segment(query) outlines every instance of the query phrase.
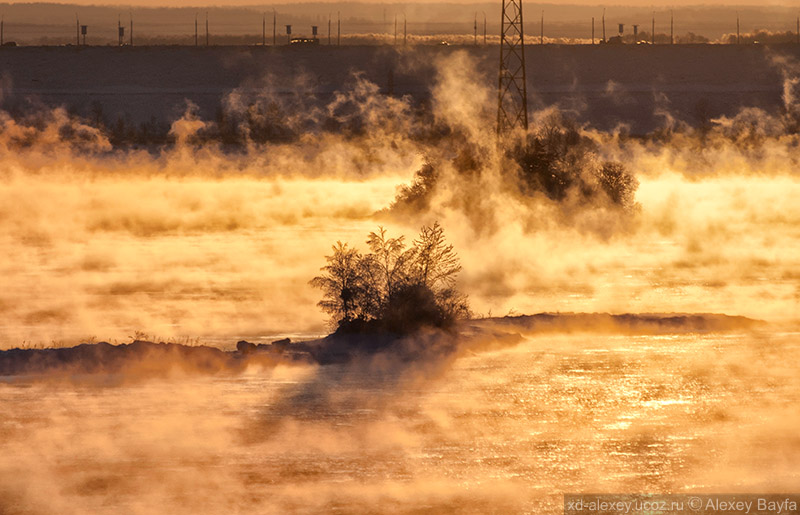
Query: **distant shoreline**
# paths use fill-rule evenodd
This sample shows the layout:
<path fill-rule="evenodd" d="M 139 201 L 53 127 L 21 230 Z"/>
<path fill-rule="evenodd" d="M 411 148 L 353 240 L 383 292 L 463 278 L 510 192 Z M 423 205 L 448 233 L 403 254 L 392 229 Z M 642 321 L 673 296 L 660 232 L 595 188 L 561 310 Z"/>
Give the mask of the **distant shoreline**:
<path fill-rule="evenodd" d="M 498 48 L 498 44 L 493 42 L 485 44 L 475 45 L 468 43 L 455 43 L 444 45 L 436 43 L 418 43 L 408 48 L 391 44 L 379 43 L 352 43 L 337 45 L 321 44 L 317 46 L 280 44 L 276 45 L 248 44 L 243 43 L 200 45 L 177 43 L 162 43 L 129 45 L 97 44 L 77 45 L 69 43 L 61 44 L 40 44 L 7 46 L 0 46 L 0 51 L 15 52 L 27 50 L 56 49 L 83 51 L 96 50 L 100 49 L 119 52 L 161 49 L 190 49 L 200 52 L 219 50 L 247 50 L 262 49 L 266 51 L 347 51 L 351 49 L 372 49 L 379 48 L 401 52 L 405 51 L 446 47 L 445 50 L 482 50 Z M 646 49 L 651 48 L 707 48 L 711 47 L 724 48 L 764 48 L 793 49 L 799 46 L 794 42 L 763 43 L 761 42 L 736 44 L 708 41 L 710 42 L 695 42 L 657 43 L 653 45 L 646 43 L 639 44 L 567 43 L 547 43 L 543 45 L 536 43 L 525 43 L 526 52 L 544 48 L 581 48 L 585 49 L 598 48 L 623 49 L 628 48 Z"/>
<path fill-rule="evenodd" d="M 117 23 L 124 28 L 127 43 L 132 21 L 134 38 L 194 38 L 195 19 L 198 23 L 198 38 L 204 43 L 206 14 L 209 22 L 209 38 L 214 44 L 227 37 L 256 37 L 259 42 L 264 38 L 271 42 L 274 34 L 279 41 L 286 38 L 285 25 L 293 25 L 292 35 L 310 36 L 312 24 L 318 26 L 320 39 L 326 40 L 329 20 L 333 39 L 340 33 L 345 38 L 357 34 L 394 38 L 396 16 L 399 34 L 406 32 L 412 37 L 435 35 L 472 35 L 477 21 L 479 38 L 483 36 L 484 20 L 488 36 L 499 36 L 499 4 L 491 2 L 414 2 L 408 3 L 326 2 L 168 7 L 161 5 L 94 5 L 82 3 L 0 3 L 5 22 L 6 39 L 26 43 L 39 39 L 60 40 L 61 44 L 76 41 L 76 15 L 81 25 L 88 25 L 87 42 L 117 43 Z M 539 37 L 539 15 L 544 10 L 546 38 L 591 38 L 591 17 L 596 19 L 597 37 L 601 35 L 601 17 L 605 16 L 608 37 L 616 35 L 617 23 L 624 23 L 629 33 L 635 23 L 648 32 L 654 15 L 657 33 L 668 34 L 673 15 L 675 36 L 683 36 L 690 33 L 714 40 L 736 31 L 736 14 L 740 15 L 742 32 L 754 30 L 781 31 L 795 28 L 796 5 L 788 2 L 784 5 L 733 5 L 721 2 L 706 3 L 690 2 L 662 7 L 629 1 L 622 4 L 601 6 L 591 2 L 526 4 L 526 33 L 529 38 Z"/>

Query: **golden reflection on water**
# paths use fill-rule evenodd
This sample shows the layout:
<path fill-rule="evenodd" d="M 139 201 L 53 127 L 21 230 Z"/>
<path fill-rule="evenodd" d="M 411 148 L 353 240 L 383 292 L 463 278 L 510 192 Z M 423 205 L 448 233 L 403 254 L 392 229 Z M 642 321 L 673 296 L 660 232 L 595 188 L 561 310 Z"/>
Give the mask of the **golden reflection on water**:
<path fill-rule="evenodd" d="M 0 406 L 5 415 L 0 422 L 0 504 L 29 512 L 166 513 L 252 511 L 427 511 L 560 513 L 562 492 L 790 492 L 800 484 L 800 439 L 796 434 L 799 379 L 793 367 L 800 355 L 798 334 L 765 332 L 749 334 L 658 336 L 601 336 L 589 334 L 533 336 L 514 348 L 463 356 L 448 365 L 422 367 L 421 363 L 256 369 L 242 376 L 151 381 L 112 387 L 92 379 L 73 384 L 11 382 L 0 385 Z"/>

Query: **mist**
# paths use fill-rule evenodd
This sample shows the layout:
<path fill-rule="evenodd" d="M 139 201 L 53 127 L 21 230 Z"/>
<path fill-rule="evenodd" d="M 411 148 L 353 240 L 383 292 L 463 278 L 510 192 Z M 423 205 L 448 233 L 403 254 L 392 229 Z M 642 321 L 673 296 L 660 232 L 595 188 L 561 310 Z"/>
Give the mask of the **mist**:
<path fill-rule="evenodd" d="M 420 118 L 408 99 L 384 96 L 375 85 L 358 75 L 327 103 L 299 96 L 294 99 L 270 95 L 269 78 L 255 97 L 252 88 L 232 91 L 224 102 L 232 124 L 251 109 L 274 106 L 300 115 L 282 122 L 293 135 L 288 143 L 253 142 L 246 124 L 236 130 L 246 144 L 233 152 L 202 134 L 213 134 L 216 122 L 200 118 L 191 104 L 170 128 L 171 143 L 164 147 L 116 148 L 101 130 L 61 109 L 41 109 L 20 119 L 5 113 L 0 148 L 3 158 L 0 218 L 4 284 L 0 297 L 4 321 L 0 331 L 1 346 L 65 344 L 83 340 L 125 341 L 137 331 L 164 339 L 246 335 L 252 337 L 324 334 L 324 316 L 315 309 L 316 294 L 306 282 L 316 274 L 331 243 L 339 239 L 359 245 L 363 236 L 381 224 L 398 234 L 413 234 L 422 225 L 437 219 L 445 228 L 464 264 L 460 287 L 469 294 L 475 313 L 500 315 L 546 311 L 607 312 L 722 312 L 784 322 L 796 319 L 798 302 L 796 229 L 800 210 L 789 200 L 797 190 L 797 64 L 789 58 L 774 58 L 784 77 L 784 114 L 744 108 L 737 117 L 713 119 L 700 129 L 670 115 L 668 100 L 657 107 L 665 123 L 652 139 L 630 139 L 621 131 L 608 133 L 580 125 L 576 130 L 593 146 L 583 158 L 589 168 L 606 159 L 621 163 L 638 180 L 634 206 L 619 210 L 601 196 L 587 202 L 568 192 L 560 200 L 519 188 L 515 171 L 504 170 L 493 140 L 491 86 L 475 80 L 473 57 L 457 52 L 437 59 L 431 114 Z M 437 163 L 438 180 L 424 208 L 401 212 L 388 209 L 425 163 Z M 565 123 L 570 116 L 552 107 L 533 114 L 534 126 Z M 475 172 L 465 176 L 457 158 L 466 151 L 483 157 Z"/>
<path fill-rule="evenodd" d="M 42 383 L 25 380 L 0 384 L 7 415 L 0 424 L 4 436 L 0 464 L 0 506 L 10 513 L 85 512 L 116 513 L 260 511 L 265 513 L 322 511 L 427 510 L 479 513 L 492 509 L 557 513 L 562 510 L 561 492 L 585 488 L 601 493 L 625 490 L 664 492 L 732 490 L 766 492 L 788 491 L 795 483 L 792 464 L 800 451 L 795 434 L 786 428 L 796 417 L 791 399 L 798 381 L 786 356 L 797 356 L 796 337 L 757 334 L 576 337 L 572 335 L 530 336 L 516 346 L 460 358 L 445 368 L 400 367 L 379 362 L 319 367 L 307 366 L 257 368 L 237 377 L 153 379 L 132 385 Z"/>
<path fill-rule="evenodd" d="M 622 122 L 610 131 L 579 119 L 588 103 L 577 90 L 569 103 L 549 104 L 537 96 L 528 134 L 511 134 L 511 150 L 497 145 L 495 131 L 496 85 L 481 74 L 482 57 L 466 51 L 398 55 L 396 68 L 406 74 L 432 74 L 429 102 L 391 94 L 357 70 L 329 95 L 314 95 L 314 78 L 301 69 L 281 78 L 269 70 L 225 94 L 221 116 L 210 117 L 188 99 L 169 121 L 163 142 L 116 140 L 111 126 L 42 102 L 0 113 L 0 349 L 61 347 L 98 342 L 163 341 L 217 349 L 196 349 L 196 362 L 146 357 L 127 366 L 0 377 L 0 513 L 449 512 L 562 512 L 562 492 L 787 492 L 797 486 L 796 466 L 797 327 L 800 298 L 800 182 L 797 176 L 800 67 L 791 56 L 769 49 L 781 103 L 777 109 L 742 104 L 732 113 L 686 118 L 672 91 L 651 90 L 658 129 L 637 136 Z M 316 305 L 322 294 L 310 285 L 336 240 L 366 249 L 365 235 L 381 226 L 408 239 L 433 222 L 441 224 L 463 267 L 456 287 L 468 296 L 474 316 L 452 333 L 413 334 L 397 350 L 364 355 L 334 365 L 272 358 L 231 361 L 236 341 L 304 340 L 328 334 L 331 326 Z M 608 162 L 628 174 L 624 199 L 601 181 Z M 520 156 L 537 144 L 546 149 L 548 167 L 537 176 Z M 601 93 L 622 106 L 634 93 L 610 80 Z M 6 78 L 3 91 L 13 91 L 14 77 Z"/>

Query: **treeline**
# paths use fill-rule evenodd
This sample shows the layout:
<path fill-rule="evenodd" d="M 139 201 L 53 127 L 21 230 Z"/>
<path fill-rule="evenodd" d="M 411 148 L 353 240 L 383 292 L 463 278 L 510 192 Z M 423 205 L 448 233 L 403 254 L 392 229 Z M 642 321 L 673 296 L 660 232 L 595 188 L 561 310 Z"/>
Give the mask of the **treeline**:
<path fill-rule="evenodd" d="M 501 171 L 517 191 L 524 196 L 542 194 L 553 201 L 564 202 L 569 197 L 580 205 L 606 205 L 619 208 L 623 212 L 636 208 L 635 195 L 638 188 L 638 180 L 621 162 L 603 160 L 598 143 L 586 136 L 576 122 L 556 111 L 542 119 L 526 133 L 505 148 L 500 165 Z M 429 208 L 442 180 L 442 169 L 448 164 L 464 182 L 492 170 L 494 163 L 487 158 L 485 150 L 467 138 L 452 138 L 456 143 L 449 163 L 439 160 L 429 160 L 416 173 L 411 183 L 400 188 L 389 210 L 402 214 L 418 213 Z"/>
<path fill-rule="evenodd" d="M 298 140 L 302 134 L 311 131 L 334 132 L 352 136 L 362 135 L 365 131 L 364 125 L 357 120 L 349 120 L 345 124 L 333 116 L 315 123 L 289 122 L 294 118 L 287 110 L 275 102 L 262 103 L 256 102 L 239 112 L 229 112 L 220 107 L 216 112 L 213 121 L 190 138 L 189 143 L 199 145 L 214 142 L 230 147 L 246 148 L 250 143 L 262 144 L 271 143 L 290 143 Z M 137 123 L 128 116 L 120 116 L 113 120 L 105 115 L 102 104 L 94 101 L 91 106 L 88 121 L 105 135 L 114 147 L 123 147 L 133 145 L 145 145 L 162 146 L 174 144 L 177 140 L 171 132 L 171 124 L 152 117 L 149 121 Z"/>

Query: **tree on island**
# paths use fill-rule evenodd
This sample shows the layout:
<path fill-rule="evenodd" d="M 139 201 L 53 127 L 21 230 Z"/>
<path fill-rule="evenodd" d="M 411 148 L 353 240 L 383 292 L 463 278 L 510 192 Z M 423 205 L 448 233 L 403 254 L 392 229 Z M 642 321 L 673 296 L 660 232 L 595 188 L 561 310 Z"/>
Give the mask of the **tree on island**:
<path fill-rule="evenodd" d="M 333 253 L 325 258 L 328 264 L 321 268 L 323 274 L 312 279 L 311 284 L 323 291 L 323 299 L 318 305 L 330 315 L 337 328 L 336 333 L 363 333 L 380 332 L 407 334 L 426 326 L 446 329 L 452 327 L 457 320 L 470 315 L 466 296 L 455 289 L 455 280 L 462 267 L 451 244 L 446 243 L 443 229 L 438 223 L 422 227 L 419 235 L 407 249 L 404 237 L 390 238 L 383 227 L 370 234 L 366 242 L 371 252 L 364 254 L 340 241 L 332 247 Z"/>

